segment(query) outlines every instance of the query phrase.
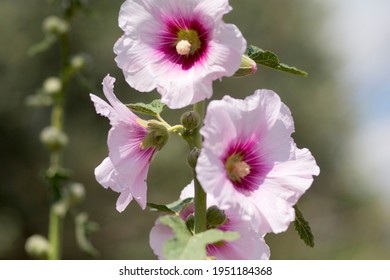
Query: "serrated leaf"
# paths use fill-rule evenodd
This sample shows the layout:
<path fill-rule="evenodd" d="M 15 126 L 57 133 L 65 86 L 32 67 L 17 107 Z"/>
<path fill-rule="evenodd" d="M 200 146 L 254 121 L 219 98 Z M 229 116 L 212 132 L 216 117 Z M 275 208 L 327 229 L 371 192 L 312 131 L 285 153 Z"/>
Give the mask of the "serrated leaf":
<path fill-rule="evenodd" d="M 298 232 L 299 236 L 304 242 L 307 246 L 314 247 L 314 236 L 311 230 L 311 228 L 309 224 L 304 218 L 302 213 L 296 204 L 294 207 L 295 211 L 296 219 L 295 217 L 294 226 L 295 230 Z"/>
<path fill-rule="evenodd" d="M 137 103 L 127 104 L 126 106 L 132 110 L 133 112 L 145 114 L 155 116 L 159 115 L 166 107 L 166 105 L 161 102 L 160 99 L 155 99 L 157 100 L 153 100 L 151 103 L 147 104 L 141 102 Z"/>
<path fill-rule="evenodd" d="M 179 200 L 166 205 L 162 205 L 151 203 L 147 203 L 147 206 L 152 209 L 151 210 L 169 213 L 173 214 L 178 213 L 179 213 L 190 204 L 193 202 L 193 198 L 187 198 L 183 200 Z"/>
<path fill-rule="evenodd" d="M 192 236 L 185 223 L 180 217 L 168 215 L 160 218 L 160 222 L 170 227 L 174 231 L 175 235 L 173 238 L 165 242 L 163 249 L 165 258 L 173 260 L 203 260 L 207 258 L 206 245 L 224 241 L 233 241 L 239 238 L 239 234 L 235 232 L 224 232 L 216 229 L 212 229 Z"/>
<path fill-rule="evenodd" d="M 247 50 L 247 55 L 258 64 L 260 64 L 277 70 L 294 74 L 303 76 L 307 76 L 309 74 L 308 73 L 295 67 L 290 66 L 283 63 L 280 63 L 278 56 L 270 51 L 266 50 L 262 50 L 262 49 L 252 45 L 250 45 Z"/>
<path fill-rule="evenodd" d="M 169 209 L 176 213 L 178 213 L 180 212 L 190 204 L 193 203 L 193 199 L 194 198 L 190 197 L 181 201 L 181 200 L 174 202 L 170 204 L 166 205 Z"/>
<path fill-rule="evenodd" d="M 175 212 L 170 209 L 165 205 L 161 205 L 152 203 L 147 203 L 147 205 L 152 211 L 156 211 L 168 213 L 174 214 Z"/>

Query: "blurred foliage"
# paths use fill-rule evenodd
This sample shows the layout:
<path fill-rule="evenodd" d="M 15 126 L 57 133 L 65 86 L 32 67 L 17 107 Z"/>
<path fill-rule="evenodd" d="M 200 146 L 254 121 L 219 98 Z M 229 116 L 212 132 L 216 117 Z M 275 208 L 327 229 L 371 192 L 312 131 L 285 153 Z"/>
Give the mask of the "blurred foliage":
<path fill-rule="evenodd" d="M 305 78 L 276 71 L 260 66 L 256 74 L 245 78 L 225 78 L 214 83 L 214 99 L 229 94 L 235 97 L 245 97 L 260 87 L 275 90 L 291 110 L 295 121 L 296 132 L 293 136 L 298 146 L 310 148 L 321 169 L 321 173 L 299 203 L 300 208 L 311 225 L 315 238 L 315 248 L 309 248 L 301 241 L 291 225 L 287 232 L 265 237 L 271 248 L 271 259 L 381 259 L 390 257 L 390 229 L 383 210 L 372 193 L 357 191 L 363 188 L 343 160 L 345 144 L 354 126 L 353 120 L 356 113 L 349 100 L 348 90 L 335 82 L 339 60 L 322 42 L 322 24 L 328 12 L 320 1 L 298 0 L 289 1 L 275 0 L 245 0 L 245 6 L 242 0 L 230 0 L 234 10 L 224 18 L 239 27 L 249 43 L 275 52 L 283 62 L 308 72 L 309 76 Z M 2 0 L 0 4 L 0 89 L 2 100 L 0 106 L 0 259 L 26 259 L 23 242 L 32 234 L 46 234 L 49 207 L 47 186 L 42 176 L 42 170 L 47 164 L 48 153 L 39 141 L 39 133 L 49 122 L 49 111 L 35 109 L 25 106 L 26 96 L 36 93 L 45 79 L 57 72 L 59 53 L 55 45 L 48 51 L 32 57 L 27 55 L 28 49 L 42 39 L 42 19 L 59 12 L 56 1 L 32 0 Z M 92 240 L 101 254 L 101 259 L 155 259 L 148 243 L 149 232 L 157 216 L 156 212 L 144 211 L 134 202 L 120 215 L 115 209 L 116 193 L 104 189 L 95 181 L 93 170 L 107 155 L 106 139 L 109 126 L 107 119 L 97 116 L 88 95 L 90 91 L 102 97 L 101 80 L 108 73 L 117 78 L 114 91 L 124 103 L 149 102 L 159 97 L 157 93 L 138 93 L 128 86 L 114 61 L 113 45 L 122 33 L 116 22 L 122 1 L 88 1 L 92 11 L 87 15 L 78 15 L 74 21 L 70 39 L 72 51 L 85 53 L 89 58 L 89 66 L 84 75 L 72 81 L 67 99 L 65 129 L 69 136 L 69 144 L 65 151 L 65 163 L 74 171 L 73 178 L 86 185 L 86 198 L 84 207 L 92 219 L 100 225 L 100 230 L 92 235 Z M 156 157 L 149 172 L 148 191 L 149 202 L 165 204 L 178 199 L 181 189 L 191 181 L 191 172 L 186 163 L 187 144 L 176 137 L 171 137 L 170 141 Z M 64 259 L 83 259 L 89 257 L 77 249 L 72 220 L 65 220 Z M 178 123 L 183 110 L 168 111 L 161 113 L 168 122 Z"/>

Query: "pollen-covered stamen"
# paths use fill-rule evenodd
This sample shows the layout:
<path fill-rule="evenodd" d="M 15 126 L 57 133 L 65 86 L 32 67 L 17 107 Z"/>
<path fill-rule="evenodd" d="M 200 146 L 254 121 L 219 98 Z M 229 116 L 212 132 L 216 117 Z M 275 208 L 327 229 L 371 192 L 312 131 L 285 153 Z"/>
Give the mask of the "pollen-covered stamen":
<path fill-rule="evenodd" d="M 232 169 L 232 173 L 235 177 L 242 178 L 246 177 L 250 172 L 250 167 L 245 161 L 241 161 L 234 164 L 233 165 Z"/>
<path fill-rule="evenodd" d="M 226 161 L 225 165 L 227 173 L 230 179 L 234 182 L 241 182 L 241 179 L 245 178 L 246 176 L 250 174 L 250 166 L 244 161 L 243 160 L 243 156 L 240 154 L 232 154 Z"/>
<path fill-rule="evenodd" d="M 178 42 L 176 46 L 176 50 L 179 55 L 189 55 L 191 51 L 191 45 L 189 41 L 187 40 L 182 40 Z"/>
<path fill-rule="evenodd" d="M 187 30 L 186 29 L 182 29 L 177 32 L 176 50 L 179 55 L 193 55 L 201 46 L 201 41 L 197 31 L 191 29 Z"/>

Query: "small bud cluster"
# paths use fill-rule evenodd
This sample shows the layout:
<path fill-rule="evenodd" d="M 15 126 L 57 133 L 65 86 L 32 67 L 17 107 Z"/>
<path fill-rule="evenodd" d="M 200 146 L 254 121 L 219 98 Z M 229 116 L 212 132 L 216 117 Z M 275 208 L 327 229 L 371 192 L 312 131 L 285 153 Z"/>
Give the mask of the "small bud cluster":
<path fill-rule="evenodd" d="M 68 144 L 68 138 L 66 134 L 62 131 L 56 127 L 52 126 L 51 126 L 44 128 L 43 131 L 42 130 L 40 137 L 41 142 L 45 144 L 48 148 L 49 150 L 53 151 L 57 151 L 61 149 Z"/>
<path fill-rule="evenodd" d="M 43 21 L 43 25 L 42 26 L 45 33 L 50 34 L 56 35 L 60 35 L 64 34 L 68 32 L 70 28 L 68 23 L 64 20 L 56 16 L 49 16 Z"/>

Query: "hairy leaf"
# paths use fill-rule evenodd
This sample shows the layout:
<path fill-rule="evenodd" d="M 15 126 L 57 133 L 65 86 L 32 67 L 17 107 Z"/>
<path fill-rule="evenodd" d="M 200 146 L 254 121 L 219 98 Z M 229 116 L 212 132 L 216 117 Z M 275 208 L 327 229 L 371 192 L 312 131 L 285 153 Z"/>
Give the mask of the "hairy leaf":
<path fill-rule="evenodd" d="M 166 105 L 161 102 L 160 99 L 155 99 L 157 100 L 153 100 L 151 103 L 147 104 L 141 102 L 137 103 L 127 104 L 126 106 L 132 110 L 133 112 L 145 114 L 155 116 L 159 115 L 166 107 Z"/>
<path fill-rule="evenodd" d="M 297 205 L 294 206 L 296 217 L 294 223 L 295 230 L 297 231 L 300 237 L 304 242 L 307 246 L 314 247 L 314 236 L 311 230 L 311 228 L 309 224 L 304 218 L 302 213 L 298 207 Z"/>
<path fill-rule="evenodd" d="M 179 200 L 172 203 L 166 205 L 162 205 L 151 203 L 147 203 L 147 206 L 153 211 L 157 211 L 169 213 L 173 214 L 178 213 L 179 213 L 190 204 L 193 202 L 193 198 L 187 198 L 183 200 Z"/>
<path fill-rule="evenodd" d="M 160 222 L 170 227 L 174 232 L 176 236 L 164 243 L 164 255 L 167 259 L 176 260 L 203 260 L 207 258 L 206 245 L 226 241 L 233 241 L 239 238 L 239 234 L 235 232 L 225 232 L 215 229 L 208 230 L 198 234 L 192 235 L 185 223 L 180 217 L 168 215 L 160 218 Z"/>
<path fill-rule="evenodd" d="M 283 63 L 280 63 L 278 56 L 270 51 L 266 50 L 262 50 L 262 49 L 252 45 L 250 45 L 247 50 L 247 55 L 258 64 L 260 64 L 277 70 L 294 74 L 303 76 L 307 76 L 309 74 L 308 73 L 304 71 L 291 66 L 289 66 Z"/>

